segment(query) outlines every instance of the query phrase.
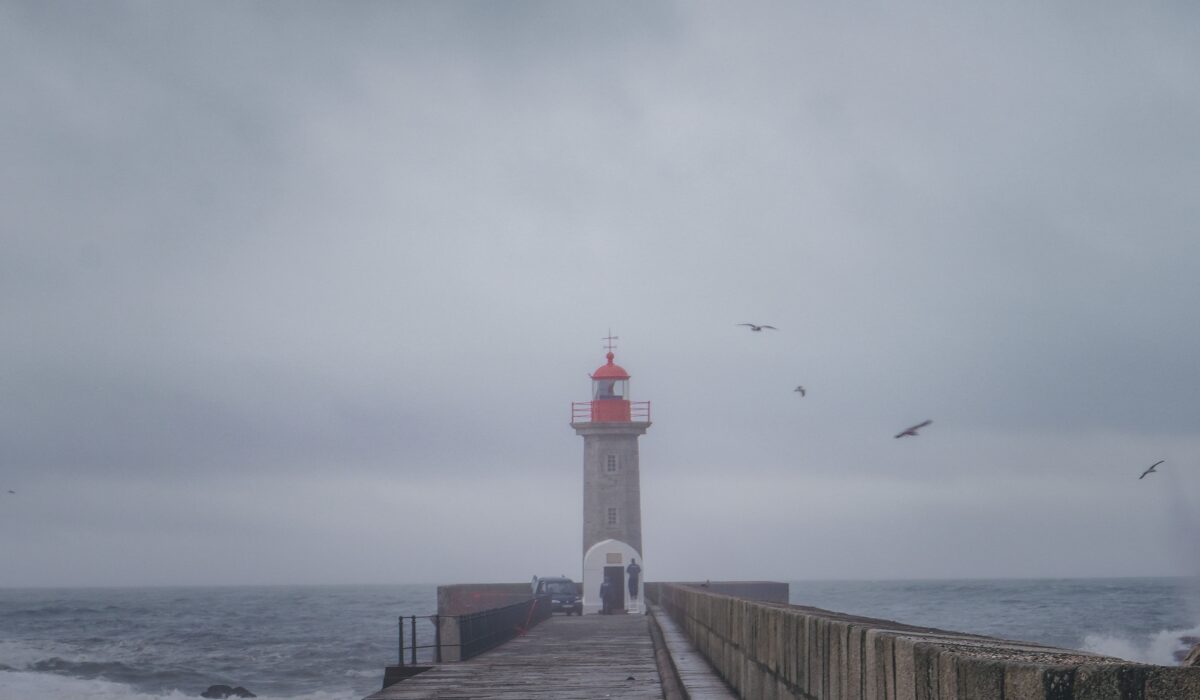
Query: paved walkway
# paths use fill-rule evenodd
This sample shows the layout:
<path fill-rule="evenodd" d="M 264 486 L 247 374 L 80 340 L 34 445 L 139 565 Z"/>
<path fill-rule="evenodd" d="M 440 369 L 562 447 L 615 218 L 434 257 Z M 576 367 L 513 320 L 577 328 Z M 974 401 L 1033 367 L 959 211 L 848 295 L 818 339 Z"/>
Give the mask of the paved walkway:
<path fill-rule="evenodd" d="M 699 654 L 680 628 L 666 613 L 661 607 L 651 605 L 651 610 L 659 624 L 666 645 L 679 676 L 680 681 L 691 700 L 737 700 L 737 696 L 716 673 L 706 659 Z"/>
<path fill-rule="evenodd" d="M 365 700 L 490 699 L 519 700 L 595 700 L 601 698 L 662 699 L 662 691 L 647 619 L 644 615 L 582 616 L 556 616 L 536 626 L 528 635 L 516 638 L 467 662 L 441 665 L 370 696 Z"/>

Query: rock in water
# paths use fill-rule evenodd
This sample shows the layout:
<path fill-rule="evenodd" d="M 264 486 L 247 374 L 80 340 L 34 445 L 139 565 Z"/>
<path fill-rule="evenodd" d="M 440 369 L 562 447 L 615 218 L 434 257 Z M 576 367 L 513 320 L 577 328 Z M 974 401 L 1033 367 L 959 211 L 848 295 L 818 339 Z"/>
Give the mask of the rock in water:
<path fill-rule="evenodd" d="M 1185 659 L 1183 661 L 1181 665 L 1187 667 L 1200 667 L 1200 644 L 1196 644 L 1192 649 Z"/>
<path fill-rule="evenodd" d="M 213 699 L 223 699 L 232 697 L 241 698 L 255 698 L 257 696 L 241 686 L 233 687 L 226 685 L 212 685 L 205 691 L 201 693 L 201 697 Z"/>

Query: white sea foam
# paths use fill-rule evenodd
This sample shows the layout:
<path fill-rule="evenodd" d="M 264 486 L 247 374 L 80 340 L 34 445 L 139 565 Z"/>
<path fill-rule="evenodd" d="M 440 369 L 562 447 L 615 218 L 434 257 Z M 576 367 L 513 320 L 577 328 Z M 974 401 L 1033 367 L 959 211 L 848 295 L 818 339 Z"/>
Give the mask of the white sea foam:
<path fill-rule="evenodd" d="M 1189 629 L 1179 630 L 1163 630 L 1149 636 L 1138 638 L 1123 637 L 1106 634 L 1090 634 L 1085 636 L 1083 650 L 1136 662 L 1168 666 L 1175 666 L 1179 663 L 1174 656 L 1177 651 L 1188 651 L 1187 645 L 1181 642 L 1181 637 L 1190 636 L 1195 637 L 1200 636 L 1200 625 Z"/>
<path fill-rule="evenodd" d="M 36 648 L 20 641 L 12 640 L 0 640 L 0 664 L 16 669 L 22 669 L 47 656 L 46 652 L 42 649 Z"/>
<path fill-rule="evenodd" d="M 50 674 L 16 671 L 0 671 L 0 700 L 29 700 L 34 697 L 43 700 L 196 700 L 199 692 L 185 693 L 176 690 L 163 694 L 146 693 L 140 692 L 127 685 L 101 680 L 87 680 Z M 288 697 L 259 695 L 260 700 L 356 700 L 362 695 L 349 690 L 331 692 L 321 691 Z"/>

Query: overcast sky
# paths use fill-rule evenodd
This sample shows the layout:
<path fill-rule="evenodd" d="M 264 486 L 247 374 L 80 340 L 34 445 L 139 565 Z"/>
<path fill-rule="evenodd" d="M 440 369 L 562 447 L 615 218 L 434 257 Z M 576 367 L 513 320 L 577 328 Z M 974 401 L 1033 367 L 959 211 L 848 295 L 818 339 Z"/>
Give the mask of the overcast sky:
<path fill-rule="evenodd" d="M 610 327 L 636 399 L 653 401 L 653 425 L 641 441 L 645 569 L 649 580 L 1158 575 L 1200 573 L 1200 10 L 1192 3 L 918 3 L 848 7 L 814 3 L 2 3 L 0 8 L 0 494 L 0 585 L 107 585 L 505 581 L 581 570 L 582 441 L 568 425 L 570 401 L 586 399 Z M 919 438 L 892 439 L 902 427 L 933 418 Z M 779 332 L 750 333 L 740 322 L 772 323 Z M 1161 458 L 1160 474 L 1136 476 Z"/>

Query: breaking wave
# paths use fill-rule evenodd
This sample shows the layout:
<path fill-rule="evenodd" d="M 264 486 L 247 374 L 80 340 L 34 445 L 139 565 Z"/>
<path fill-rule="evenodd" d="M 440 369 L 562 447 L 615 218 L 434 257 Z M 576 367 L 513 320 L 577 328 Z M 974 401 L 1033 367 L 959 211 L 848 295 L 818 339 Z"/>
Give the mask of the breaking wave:
<path fill-rule="evenodd" d="M 196 700 L 206 686 L 187 693 L 175 690 L 165 693 L 153 693 L 141 692 L 126 684 L 100 679 L 85 679 L 54 674 L 25 671 L 0 671 L 0 700 L 27 700 L 34 697 L 43 700 Z M 286 697 L 259 694 L 260 700 L 356 700 L 361 696 L 350 689 L 335 692 L 321 691 Z"/>
<path fill-rule="evenodd" d="M 1130 637 L 1105 634 L 1089 634 L 1084 637 L 1083 650 L 1136 662 L 1170 666 L 1178 665 L 1183 655 L 1187 654 L 1196 642 L 1190 640 L 1200 640 L 1200 625 L 1189 629 L 1175 630 L 1163 630 L 1150 635 L 1139 637 Z"/>

